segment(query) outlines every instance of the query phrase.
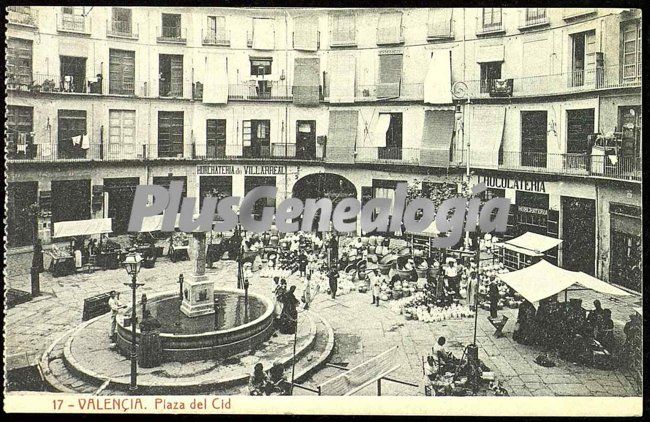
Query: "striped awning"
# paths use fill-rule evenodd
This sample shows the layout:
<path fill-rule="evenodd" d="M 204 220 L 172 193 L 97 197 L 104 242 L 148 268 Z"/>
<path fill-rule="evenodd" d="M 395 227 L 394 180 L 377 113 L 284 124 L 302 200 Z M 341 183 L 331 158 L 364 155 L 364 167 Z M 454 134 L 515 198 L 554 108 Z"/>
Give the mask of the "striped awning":
<path fill-rule="evenodd" d="M 358 122 L 358 110 L 330 110 L 328 137 L 326 147 L 326 157 L 327 161 L 343 163 L 354 163 L 354 152 L 357 134 Z"/>
<path fill-rule="evenodd" d="M 482 168 L 497 168 L 498 164 L 499 150 L 502 142 L 505 120 L 505 106 L 499 106 L 479 107 L 474 107 L 471 122 L 471 130 L 467 133 L 471 133 L 470 148 L 470 159 L 471 166 Z"/>
<path fill-rule="evenodd" d="M 451 143 L 455 125 L 455 110 L 426 110 L 423 130 L 422 147 L 420 154 L 420 161 L 421 165 L 425 165 L 443 167 L 448 167 L 450 162 Z"/>
<path fill-rule="evenodd" d="M 320 69 L 320 58 L 296 58 L 294 64 L 294 72 L 293 93 L 294 103 L 298 105 L 319 105 L 319 93 L 320 79 L 319 75 Z"/>

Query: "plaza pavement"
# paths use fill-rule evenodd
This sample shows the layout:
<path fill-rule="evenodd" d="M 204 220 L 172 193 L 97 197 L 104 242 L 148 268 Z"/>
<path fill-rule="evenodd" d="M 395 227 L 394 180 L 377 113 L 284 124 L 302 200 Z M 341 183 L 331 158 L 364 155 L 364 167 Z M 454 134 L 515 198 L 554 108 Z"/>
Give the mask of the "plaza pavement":
<path fill-rule="evenodd" d="M 448 339 L 448 349 L 459 358 L 465 346 L 472 341 L 474 326 L 472 318 L 431 323 L 407 320 L 391 311 L 385 303 L 378 307 L 371 305 L 371 294 L 353 292 L 333 299 L 322 293 L 315 298 L 311 308 L 330 323 L 335 333 L 335 344 L 330 363 L 352 367 L 396 345 L 401 366 L 391 376 L 396 379 L 420 384 L 422 379 L 422 359 L 431 349 L 437 338 L 442 335 Z M 122 292 L 122 301 L 130 299 L 129 278 L 124 269 L 119 269 L 54 278 L 48 273 L 41 274 L 41 296 L 5 311 L 5 360 L 7 369 L 33 365 L 50 344 L 72 327 L 80 323 L 84 298 L 115 289 Z M 496 339 L 486 311 L 479 310 L 477 337 L 480 358 L 494 371 L 512 395 L 535 396 L 567 395 L 638 396 L 631 376 L 624 370 L 599 370 L 556 359 L 557 367 L 545 368 L 533 363 L 541 349 L 522 345 L 512 341 L 512 331 L 516 317 L 516 310 L 503 310 L 510 320 L 504 329 L 505 337 Z M 177 290 L 178 274 L 190 275 L 192 261 L 172 263 L 165 257 L 157 261 L 155 268 L 141 270 L 138 281 L 146 283 L 137 294 Z M 583 306 L 589 308 L 594 299 L 600 299 L 604 307 L 612 309 L 616 338 L 623 340 L 622 328 L 634 306 L 640 306 L 641 298 L 635 295 L 618 298 L 607 297 L 590 291 L 570 292 L 570 297 L 583 298 Z M 29 269 L 32 253 L 18 253 L 7 256 L 5 286 L 30 291 Z M 236 264 L 231 261 L 221 261 L 208 273 L 215 281 L 215 286 L 234 287 L 236 283 Z M 423 389 L 384 381 L 382 385 L 382 395 L 422 395 Z M 339 369 L 325 367 L 304 383 L 313 387 L 340 373 Z M 272 280 L 253 277 L 251 290 L 270 295 Z M 377 387 L 373 384 L 359 391 L 357 395 L 375 395 Z M 298 278 L 294 276 L 288 280 L 289 284 L 298 284 Z M 308 395 L 312 393 L 296 389 L 294 393 Z"/>

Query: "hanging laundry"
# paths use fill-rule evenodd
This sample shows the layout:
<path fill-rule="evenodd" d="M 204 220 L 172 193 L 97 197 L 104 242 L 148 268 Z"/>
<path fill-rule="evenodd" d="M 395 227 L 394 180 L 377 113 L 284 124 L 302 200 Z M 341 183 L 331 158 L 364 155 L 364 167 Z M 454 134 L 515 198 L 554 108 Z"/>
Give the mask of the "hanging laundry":
<path fill-rule="evenodd" d="M 612 165 L 616 165 L 618 161 L 618 157 L 615 155 L 608 155 L 610 161 Z"/>
<path fill-rule="evenodd" d="M 73 76 L 67 75 L 65 76 L 64 77 L 64 91 L 68 92 L 72 91 L 73 81 L 74 80 Z"/>
<path fill-rule="evenodd" d="M 80 146 L 81 142 L 82 135 L 81 137 L 81 135 L 70 138 L 72 139 L 72 144 L 75 146 Z"/>
<path fill-rule="evenodd" d="M 82 135 L 81 136 L 81 148 L 85 150 L 88 150 L 90 146 L 89 145 L 89 136 L 86 134 Z"/>

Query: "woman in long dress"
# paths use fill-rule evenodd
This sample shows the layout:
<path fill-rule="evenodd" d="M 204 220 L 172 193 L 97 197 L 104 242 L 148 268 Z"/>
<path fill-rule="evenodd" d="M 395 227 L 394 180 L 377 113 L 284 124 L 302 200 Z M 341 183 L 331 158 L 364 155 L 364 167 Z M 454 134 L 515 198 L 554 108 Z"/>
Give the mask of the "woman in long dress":
<path fill-rule="evenodd" d="M 296 332 L 297 324 L 297 306 L 299 303 L 298 299 L 294 295 L 296 287 L 295 286 L 291 286 L 288 292 L 284 296 L 283 304 L 284 304 L 280 321 L 280 332 L 283 334 L 293 334 Z"/>
<path fill-rule="evenodd" d="M 471 272 L 469 276 L 467 287 L 467 303 L 470 309 L 475 310 L 476 301 L 478 290 L 478 280 L 475 272 Z"/>

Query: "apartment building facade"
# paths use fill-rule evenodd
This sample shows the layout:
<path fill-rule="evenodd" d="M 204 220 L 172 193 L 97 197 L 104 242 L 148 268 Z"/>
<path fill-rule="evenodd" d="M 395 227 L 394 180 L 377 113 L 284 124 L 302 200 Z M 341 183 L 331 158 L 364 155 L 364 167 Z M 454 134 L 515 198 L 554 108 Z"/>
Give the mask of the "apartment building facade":
<path fill-rule="evenodd" d="M 640 288 L 641 231 L 641 11 L 625 9 L 476 8 L 472 9 L 277 9 L 53 7 L 11 7 L 7 16 L 7 83 L 8 231 L 10 246 L 31 245 L 36 235 L 48 243 L 54 221 L 112 217 L 114 233 L 125 233 L 135 185 L 183 180 L 188 196 L 243 195 L 256 186 L 275 184 L 280 196 L 379 197 L 392 197 L 396 182 L 423 178 L 432 183 L 463 179 L 469 163 L 473 182 L 486 182 L 492 195 L 510 197 L 514 203 L 508 237 L 530 230 L 565 240 L 550 258 L 567 268 L 585 271 L 612 282 Z"/>

